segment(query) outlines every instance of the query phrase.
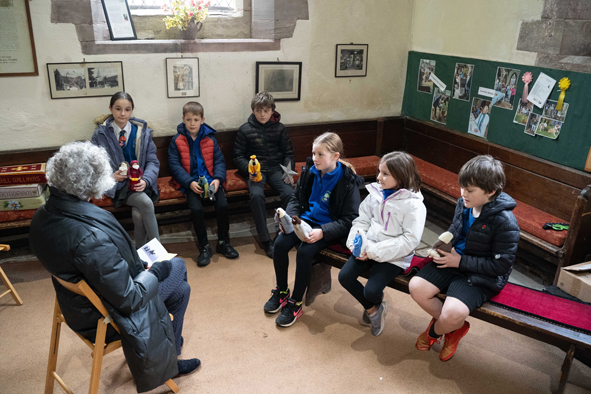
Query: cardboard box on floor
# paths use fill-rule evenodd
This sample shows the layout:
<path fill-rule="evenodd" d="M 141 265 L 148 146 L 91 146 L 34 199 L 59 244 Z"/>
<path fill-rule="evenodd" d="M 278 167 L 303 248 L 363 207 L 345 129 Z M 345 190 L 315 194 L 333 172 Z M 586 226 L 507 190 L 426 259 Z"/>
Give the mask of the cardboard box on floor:
<path fill-rule="evenodd" d="M 585 302 L 591 302 L 591 262 L 584 262 L 584 263 L 562 268 L 558 280 L 558 287 L 573 296 Z"/>

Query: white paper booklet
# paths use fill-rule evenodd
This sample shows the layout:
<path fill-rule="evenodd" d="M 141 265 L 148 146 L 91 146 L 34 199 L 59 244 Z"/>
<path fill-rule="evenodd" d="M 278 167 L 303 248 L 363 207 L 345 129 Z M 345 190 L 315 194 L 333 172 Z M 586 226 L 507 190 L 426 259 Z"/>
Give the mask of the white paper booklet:
<path fill-rule="evenodd" d="M 161 243 L 155 238 L 154 238 L 139 249 L 137 251 L 140 258 L 147 263 L 149 268 L 153 263 L 160 261 L 169 260 L 176 256 L 177 254 L 168 253 Z"/>

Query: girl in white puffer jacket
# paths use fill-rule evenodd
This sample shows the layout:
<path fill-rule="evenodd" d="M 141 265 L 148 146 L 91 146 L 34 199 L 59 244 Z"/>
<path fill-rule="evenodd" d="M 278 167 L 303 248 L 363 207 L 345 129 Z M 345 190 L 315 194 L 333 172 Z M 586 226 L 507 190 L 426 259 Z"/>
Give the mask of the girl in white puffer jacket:
<path fill-rule="evenodd" d="M 355 238 L 359 233 L 364 241 L 359 257 L 351 256 L 339 273 L 339 281 L 364 307 L 362 324 L 371 326 L 371 331 L 374 336 L 380 335 L 384 327 L 387 306 L 383 299 L 383 290 L 393 279 L 409 267 L 415 250 L 420 243 L 426 219 L 426 210 L 420 190 L 421 181 L 416 165 L 411 156 L 403 152 L 393 152 L 384 156 L 379 163 L 377 182 L 366 186 L 369 194 L 359 207 L 359 217 L 354 220 L 347 241 L 347 247 L 353 252 Z M 369 279 L 365 287 L 358 281 L 358 277 L 369 270 Z"/>

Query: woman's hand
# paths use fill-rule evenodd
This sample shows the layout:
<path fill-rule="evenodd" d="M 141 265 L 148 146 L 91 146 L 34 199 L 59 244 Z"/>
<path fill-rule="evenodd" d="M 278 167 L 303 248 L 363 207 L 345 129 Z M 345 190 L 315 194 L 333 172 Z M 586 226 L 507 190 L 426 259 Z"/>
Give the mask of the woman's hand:
<path fill-rule="evenodd" d="M 123 172 L 118 170 L 113 174 L 113 178 L 114 178 L 116 182 L 119 182 L 127 180 L 127 176 L 126 172 Z"/>
<path fill-rule="evenodd" d="M 323 237 L 323 233 L 322 229 L 317 228 L 319 229 L 314 229 L 308 233 L 308 239 L 305 241 L 308 243 L 314 243 L 322 239 Z"/>
<path fill-rule="evenodd" d="M 147 185 L 145 181 L 142 179 L 140 179 L 136 185 L 134 187 L 134 191 L 139 192 L 140 192 L 144 191 Z"/>
<path fill-rule="evenodd" d="M 210 188 L 213 188 L 213 193 L 215 194 L 217 191 L 220 184 L 220 183 L 219 179 L 216 179 L 212 181 L 210 185 Z"/>
<path fill-rule="evenodd" d="M 444 256 L 442 257 L 437 257 L 432 260 L 437 264 L 437 268 L 458 268 L 461 260 L 461 255 L 456 252 L 454 247 L 451 252 L 447 252 L 437 249 L 438 252 Z"/>

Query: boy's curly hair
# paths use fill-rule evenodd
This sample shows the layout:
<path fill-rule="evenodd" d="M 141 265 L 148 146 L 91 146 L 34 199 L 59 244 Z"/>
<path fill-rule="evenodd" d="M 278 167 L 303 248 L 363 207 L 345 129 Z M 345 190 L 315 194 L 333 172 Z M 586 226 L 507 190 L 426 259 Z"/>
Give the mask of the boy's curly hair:
<path fill-rule="evenodd" d="M 253 111 L 257 108 L 271 108 L 272 112 L 276 109 L 275 101 L 272 95 L 265 91 L 261 91 L 255 95 L 251 102 L 251 108 Z"/>

